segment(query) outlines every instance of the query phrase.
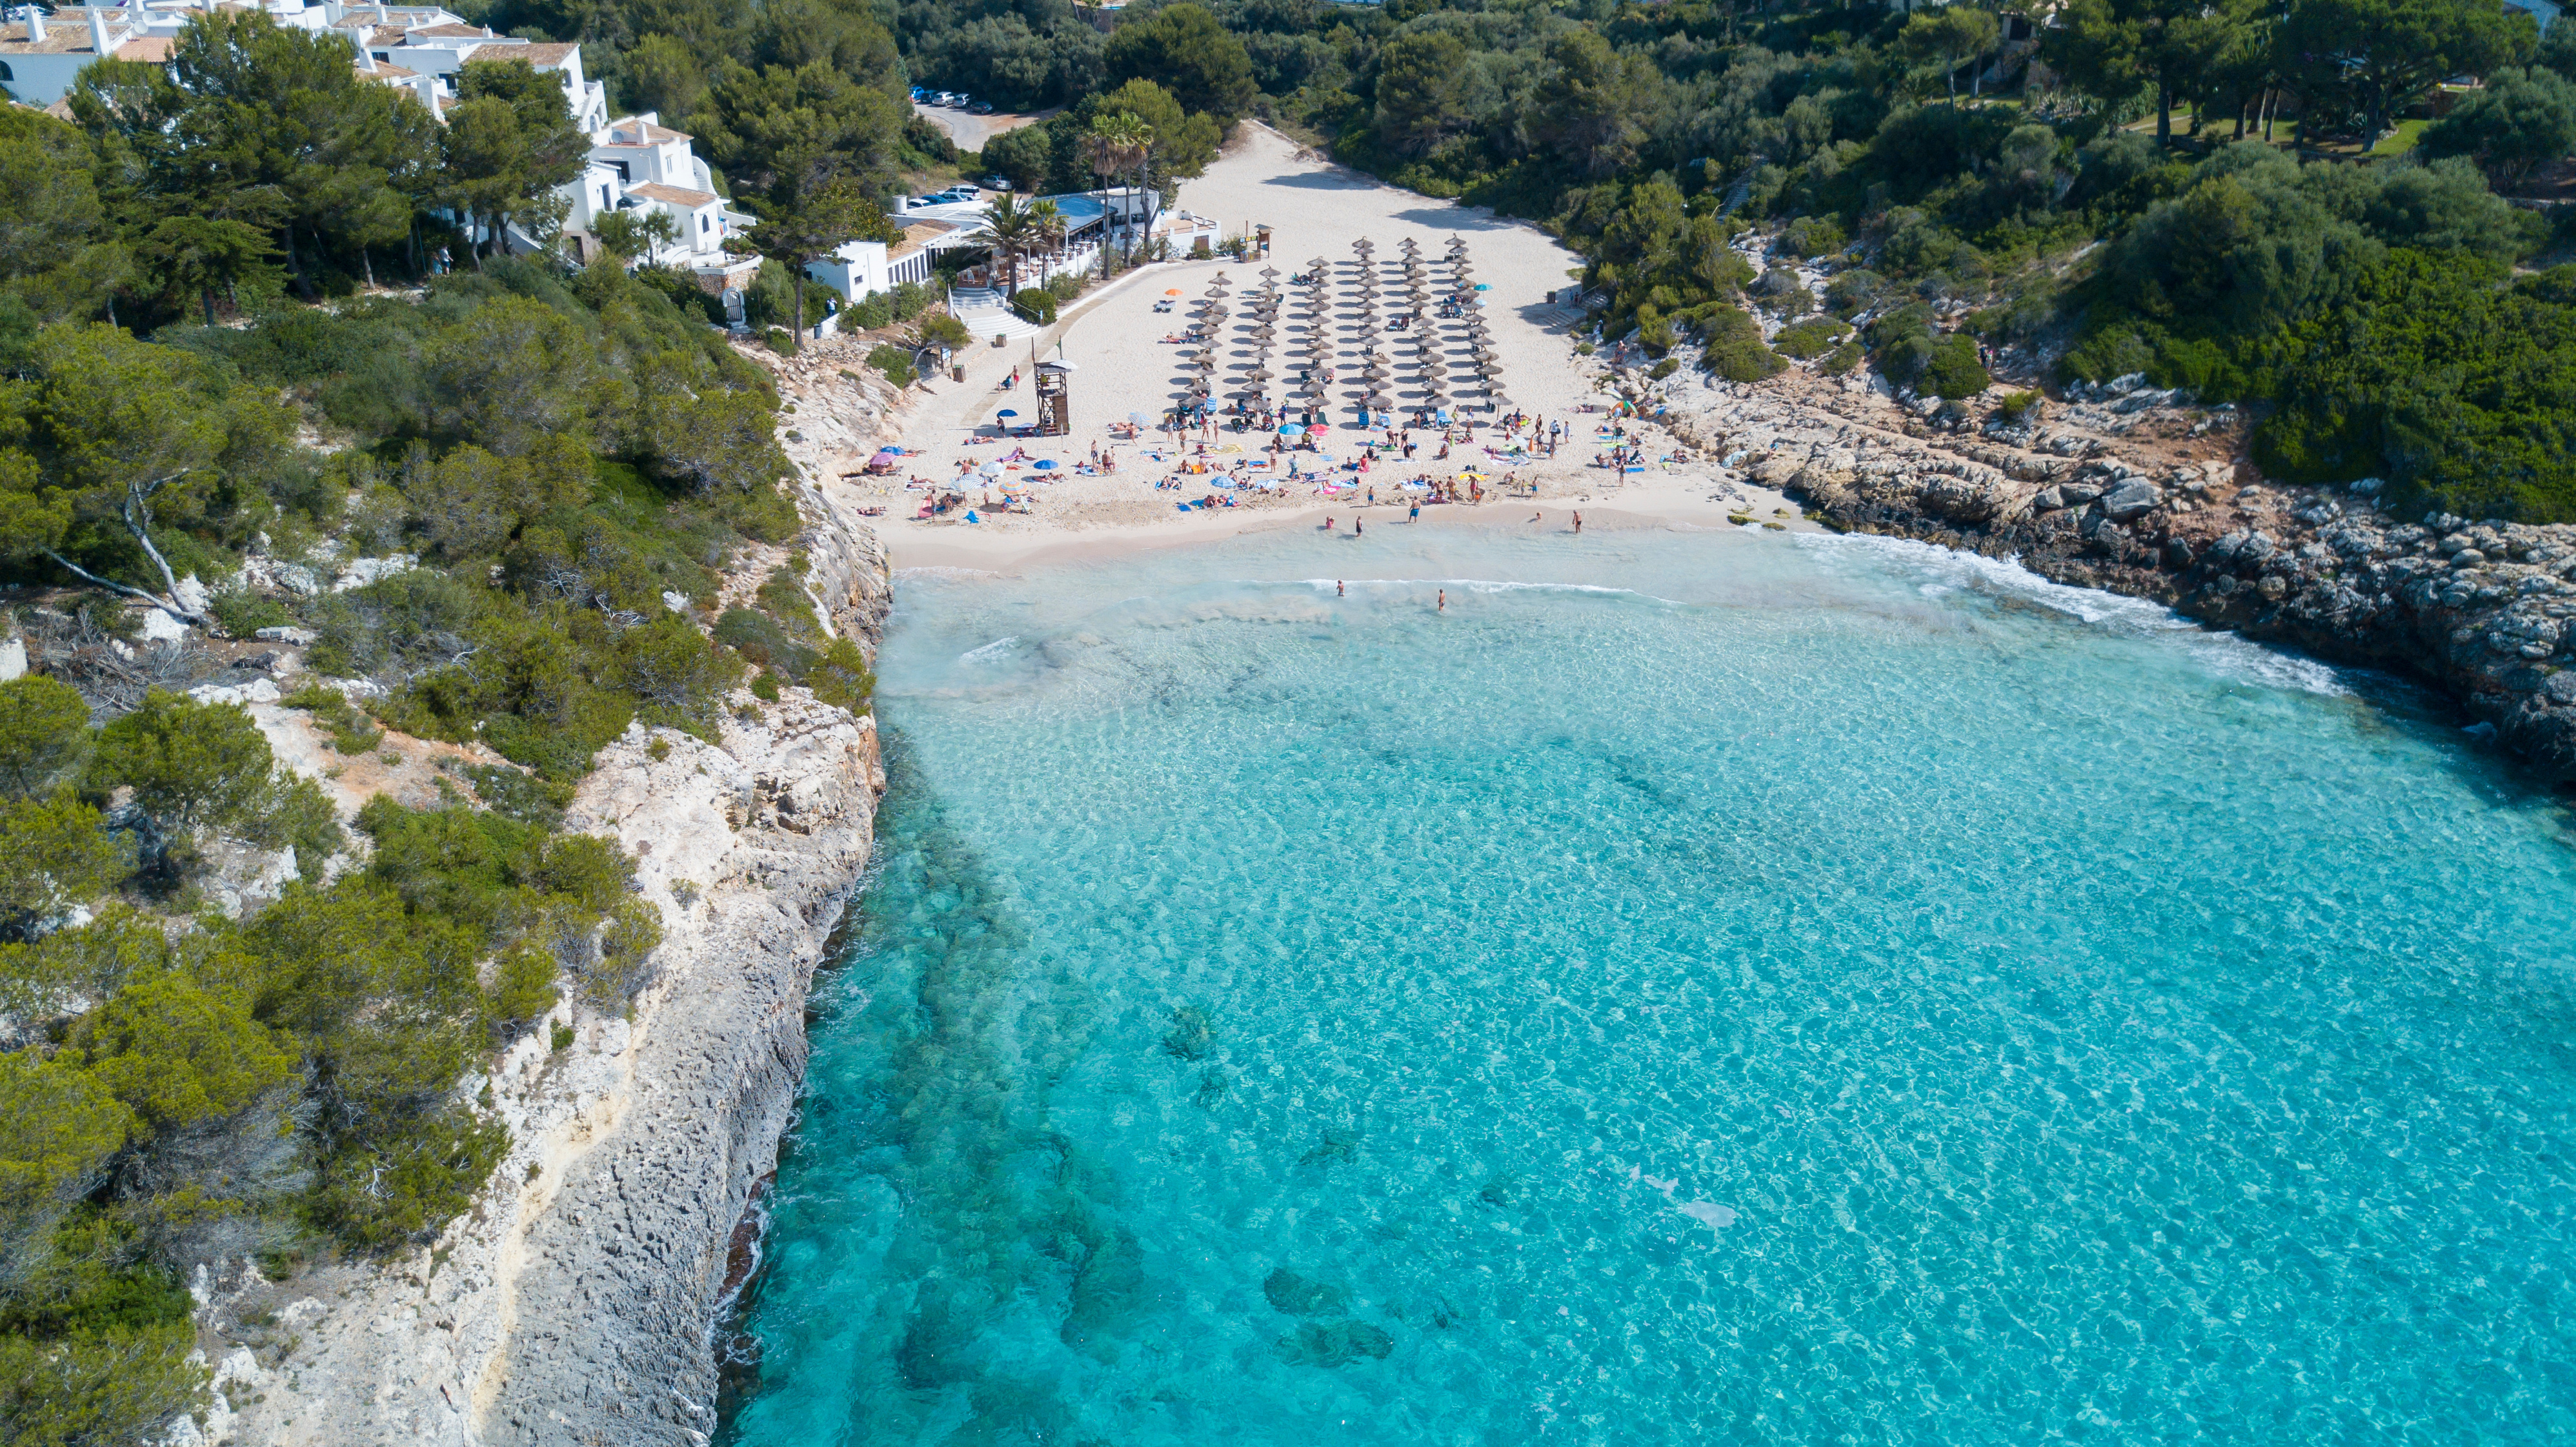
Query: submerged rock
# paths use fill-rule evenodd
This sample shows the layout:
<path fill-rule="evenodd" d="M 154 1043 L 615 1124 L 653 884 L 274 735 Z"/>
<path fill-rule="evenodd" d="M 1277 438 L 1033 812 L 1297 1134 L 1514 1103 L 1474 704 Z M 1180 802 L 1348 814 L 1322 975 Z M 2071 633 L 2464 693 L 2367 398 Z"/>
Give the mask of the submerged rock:
<path fill-rule="evenodd" d="M 1322 1141 L 1304 1153 L 1299 1162 L 1300 1166 L 1319 1166 L 1354 1159 L 1356 1155 L 1355 1142 L 1350 1138 L 1338 1132 L 1327 1131 Z"/>
<path fill-rule="evenodd" d="M 1349 1310 L 1348 1294 L 1340 1288 L 1306 1278 L 1284 1267 L 1276 1270 L 1264 1281 L 1264 1295 L 1274 1309 L 1284 1314 L 1298 1316 L 1340 1316 Z"/>
<path fill-rule="evenodd" d="M 1395 1342 L 1384 1330 L 1360 1321 L 1341 1321 L 1326 1323 L 1307 1323 L 1278 1341 L 1273 1350 L 1281 1361 L 1294 1365 L 1338 1367 L 1363 1359 L 1382 1359 L 1391 1354 Z"/>
<path fill-rule="evenodd" d="M 1169 1054 L 1186 1061 L 1196 1061 L 1204 1058 L 1213 1048 L 1212 1026 L 1205 1012 L 1195 1006 L 1180 1006 L 1172 1011 L 1173 1027 L 1163 1036 L 1162 1045 Z"/>

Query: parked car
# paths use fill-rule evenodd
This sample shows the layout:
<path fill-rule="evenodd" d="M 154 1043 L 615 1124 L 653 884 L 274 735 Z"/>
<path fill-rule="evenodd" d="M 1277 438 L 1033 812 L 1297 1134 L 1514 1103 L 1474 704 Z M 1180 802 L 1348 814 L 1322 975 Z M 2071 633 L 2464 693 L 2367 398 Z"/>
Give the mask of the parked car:
<path fill-rule="evenodd" d="M 968 109 L 972 114 L 981 115 L 988 115 L 993 113 L 994 107 L 990 102 L 978 100 L 971 103 Z"/>
<path fill-rule="evenodd" d="M 998 192 L 1009 192 L 1012 188 L 1009 179 L 998 174 L 993 174 L 983 178 L 981 184 L 983 189 Z"/>
<path fill-rule="evenodd" d="M 938 97 L 938 104 L 949 107 L 957 107 L 962 105 L 966 99 L 963 95 L 954 92 L 941 92 Z"/>
<path fill-rule="evenodd" d="M 933 93 L 924 87 L 915 86 L 910 88 L 909 98 L 916 104 L 926 103 L 932 99 Z"/>

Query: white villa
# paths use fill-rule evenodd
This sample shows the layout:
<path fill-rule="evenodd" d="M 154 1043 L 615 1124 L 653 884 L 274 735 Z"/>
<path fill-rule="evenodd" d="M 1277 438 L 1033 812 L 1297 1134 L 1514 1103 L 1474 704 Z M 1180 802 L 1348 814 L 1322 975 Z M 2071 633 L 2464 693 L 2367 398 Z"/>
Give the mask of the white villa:
<path fill-rule="evenodd" d="M 457 101 L 458 76 L 467 61 L 526 61 L 535 71 L 560 76 L 572 118 L 592 141 L 583 176 L 562 190 L 569 207 L 564 226 L 577 257 L 587 260 L 597 245 L 591 223 L 610 210 L 649 210 L 669 213 L 678 240 L 657 246 L 653 261 L 692 271 L 710 292 L 747 284 L 759 262 L 726 253 L 723 241 L 751 219 L 734 211 L 716 193 L 707 163 L 691 154 L 688 135 L 659 125 L 656 114 L 611 119 L 604 84 L 586 78 L 577 44 L 536 42 L 495 33 L 436 6 L 266 0 L 262 7 L 283 27 L 345 37 L 359 74 L 410 93 L 441 118 Z M 180 31 L 196 13 L 250 8 L 234 0 L 144 0 L 130 5 L 19 9 L 0 28 L 0 83 L 20 104 L 57 110 L 82 70 L 103 56 L 142 62 L 165 62 Z M 534 251 L 541 243 L 513 228 L 506 240 L 513 250 Z"/>
<path fill-rule="evenodd" d="M 647 261 L 693 271 L 702 287 L 719 294 L 728 287 L 746 287 L 758 270 L 759 258 L 730 255 L 723 247 L 726 239 L 753 219 L 732 209 L 717 192 L 708 163 L 693 153 L 690 135 L 661 125 L 655 112 L 608 121 L 591 132 L 591 147 L 584 175 L 565 189 L 571 207 L 563 223 L 579 258 L 588 260 L 597 244 L 592 228 L 597 218 L 612 211 L 661 212 L 671 217 L 677 240 L 656 245 Z"/>
<path fill-rule="evenodd" d="M 467 59 L 525 59 L 538 71 L 561 75 L 573 117 L 588 131 L 607 123 L 605 86 L 583 77 L 578 45 L 531 42 L 468 25 L 453 13 L 432 6 L 305 4 L 300 0 L 269 0 L 262 6 L 282 27 L 344 36 L 362 73 L 415 92 L 434 111 L 454 102 L 457 74 Z M 42 108 L 60 101 L 85 67 L 103 56 L 148 62 L 167 59 L 170 43 L 192 16 L 219 9 L 218 0 L 143 0 L 125 6 L 62 7 L 47 15 L 38 6 L 12 10 L 7 36 L 0 38 L 0 82 L 19 103 Z M 222 10 L 249 9 L 235 0 L 219 0 Z"/>

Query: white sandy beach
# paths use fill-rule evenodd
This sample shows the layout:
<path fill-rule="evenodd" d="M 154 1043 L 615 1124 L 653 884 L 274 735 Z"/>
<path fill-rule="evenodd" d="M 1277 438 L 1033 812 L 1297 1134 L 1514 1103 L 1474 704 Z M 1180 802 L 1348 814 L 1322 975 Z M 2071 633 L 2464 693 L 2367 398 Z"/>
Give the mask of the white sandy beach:
<path fill-rule="evenodd" d="M 966 379 L 917 386 L 897 424 L 907 454 L 892 478 L 849 477 L 866 459 L 851 455 L 829 469 L 843 501 L 887 508 L 882 531 L 896 566 L 999 566 L 1061 551 L 1175 543 L 1351 515 L 1360 494 L 1374 486 L 1378 518 L 1414 499 L 1396 485 L 1415 474 L 1448 478 L 1472 468 L 1487 478 L 1485 503 L 1426 506 L 1423 522 L 1566 527 L 1579 507 L 1588 526 L 1682 523 L 1720 528 L 1749 509 L 1766 521 L 1795 519 L 1782 501 L 1702 461 L 1665 464 L 1676 444 L 1662 429 L 1630 427 L 1650 461 L 1642 474 L 1592 467 L 1605 415 L 1576 409 L 1616 398 L 1600 388 L 1601 367 L 1575 355 L 1566 328 L 1575 315 L 1551 304 L 1549 292 L 1568 286 L 1581 261 L 1534 225 L 1387 186 L 1316 157 L 1272 130 L 1246 122 L 1225 155 L 1182 189 L 1179 205 L 1237 228 L 1269 225 L 1274 246 L 1267 262 L 1189 261 L 1140 268 L 1079 299 L 1047 333 L 965 353 Z M 1210 495 L 1205 476 L 1180 491 L 1155 490 L 1186 454 L 1169 436 L 1149 429 L 1142 444 L 1112 436 L 1134 413 L 1157 420 L 1186 396 L 1195 346 L 1170 343 L 1220 273 L 1230 294 L 1218 340 L 1217 403 L 1227 402 L 1262 352 L 1250 306 L 1269 266 L 1283 294 L 1267 355 L 1272 402 L 1303 403 L 1296 384 L 1310 321 L 1306 290 L 1289 284 L 1317 256 L 1329 262 L 1328 340 L 1337 372 L 1321 450 L 1346 464 L 1376 432 L 1361 425 L 1360 239 L 1372 241 L 1379 321 L 1407 308 L 1400 242 L 1414 240 L 1434 294 L 1444 289 L 1452 236 L 1463 239 L 1500 370 L 1497 386 L 1515 408 L 1572 428 L 1556 457 L 1513 467 L 1485 451 L 1497 437 L 1471 364 L 1465 320 L 1432 319 L 1457 415 L 1476 422 L 1476 441 L 1438 462 L 1439 432 L 1428 433 L 1410 464 L 1384 458 L 1367 474 L 1327 473 L 1354 488 L 1333 494 L 1315 485 L 1316 454 L 1298 453 L 1299 478 L 1228 492 L 1237 506 L 1182 513 L 1176 501 Z M 991 489 L 1025 495 L 1031 511 L 913 520 L 925 492 L 905 489 L 908 476 L 954 483 L 962 461 L 975 467 L 1024 451 Z M 1072 363 L 1070 436 L 1008 441 L 996 436 L 1000 408 L 1032 420 L 1031 363 L 1038 358 Z M 1378 333 L 1399 420 L 1425 395 L 1413 330 Z M 1266 432 L 1220 431 L 1205 460 L 1222 471 L 1264 455 Z M 1118 471 L 1097 477 L 1078 472 L 1096 445 L 1113 448 Z M 980 477 L 960 489 L 979 504 L 987 492 Z M 1017 391 L 999 390 L 1015 367 L 1022 373 Z M 1505 475 L 1525 490 L 1493 495 Z"/>

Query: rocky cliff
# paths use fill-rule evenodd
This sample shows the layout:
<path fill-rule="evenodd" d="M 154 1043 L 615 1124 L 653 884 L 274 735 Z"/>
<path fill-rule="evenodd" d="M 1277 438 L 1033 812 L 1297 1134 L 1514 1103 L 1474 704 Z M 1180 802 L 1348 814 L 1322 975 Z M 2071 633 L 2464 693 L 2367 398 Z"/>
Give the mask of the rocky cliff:
<path fill-rule="evenodd" d="M 717 743 L 639 727 L 601 753 L 564 826 L 611 837 L 637 858 L 643 896 L 660 907 L 666 928 L 653 979 L 627 1018 L 599 1018 L 565 1004 L 490 1070 L 481 1098 L 510 1128 L 513 1148 L 471 1211 L 413 1258 L 317 1268 L 274 1284 L 244 1261 L 195 1283 L 217 1386 L 214 1413 L 178 1440 L 285 1447 L 703 1444 L 715 1425 L 711 1331 L 727 1285 L 728 1243 L 775 1158 L 803 1074 L 806 988 L 870 854 L 875 805 L 885 786 L 874 723 L 790 688 L 774 703 L 738 694 Z M 861 640 L 871 658 L 888 604 L 887 568 L 872 532 L 805 483 L 809 582 L 834 630 Z"/>

